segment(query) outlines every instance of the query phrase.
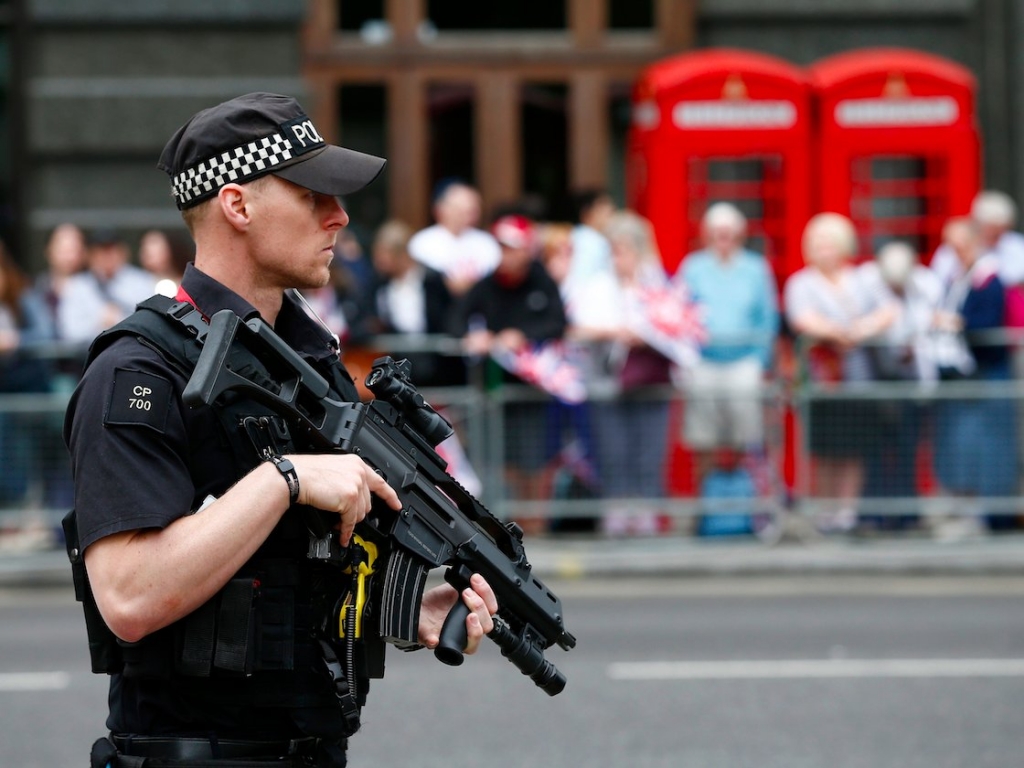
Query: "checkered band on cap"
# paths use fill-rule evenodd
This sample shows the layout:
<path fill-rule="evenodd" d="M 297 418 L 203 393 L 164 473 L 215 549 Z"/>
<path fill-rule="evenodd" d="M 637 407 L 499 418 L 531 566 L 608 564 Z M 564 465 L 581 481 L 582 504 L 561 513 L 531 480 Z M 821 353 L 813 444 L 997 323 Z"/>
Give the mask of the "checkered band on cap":
<path fill-rule="evenodd" d="M 233 182 L 243 182 L 295 157 L 291 141 L 281 134 L 274 134 L 222 153 L 176 175 L 172 180 L 172 193 L 179 207 L 184 207 L 197 200 L 213 193 L 226 184 Z"/>

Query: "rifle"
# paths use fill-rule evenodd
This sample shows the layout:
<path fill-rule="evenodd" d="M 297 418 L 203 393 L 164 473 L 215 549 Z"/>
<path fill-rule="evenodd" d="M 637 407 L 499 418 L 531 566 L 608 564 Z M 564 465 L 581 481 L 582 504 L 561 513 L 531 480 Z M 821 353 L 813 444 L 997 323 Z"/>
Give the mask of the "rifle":
<path fill-rule="evenodd" d="M 376 622 L 366 622 L 381 640 L 406 650 L 418 647 L 419 609 L 429 570 L 446 565 L 445 579 L 461 592 L 474 572 L 482 574 L 494 591 L 500 607 L 489 636 L 501 648 L 502 654 L 551 697 L 563 691 L 567 679 L 543 654 L 555 643 L 568 652 L 577 641 L 565 628 L 561 600 L 533 574 L 522 543 L 523 530 L 514 522 L 502 523 L 446 471 L 447 464 L 434 448 L 453 432 L 451 425 L 427 403 L 409 380 L 410 364 L 383 356 L 375 361 L 365 384 L 377 398 L 367 403 L 344 403 L 330 397 L 329 383 L 258 318 L 244 322 L 228 309 L 212 316 L 201 353 L 182 397 L 187 406 L 212 405 L 225 393 L 236 392 L 263 404 L 287 422 L 293 438 L 314 451 L 358 454 L 395 489 L 403 506 L 399 513 L 378 502 L 355 532 L 380 548 L 382 581 L 375 577 L 373 606 Z M 470 610 L 458 599 L 443 625 L 435 656 L 448 665 L 461 665 L 467 639 L 465 622 Z M 345 556 L 330 525 L 312 531 L 310 557 L 344 562 Z"/>

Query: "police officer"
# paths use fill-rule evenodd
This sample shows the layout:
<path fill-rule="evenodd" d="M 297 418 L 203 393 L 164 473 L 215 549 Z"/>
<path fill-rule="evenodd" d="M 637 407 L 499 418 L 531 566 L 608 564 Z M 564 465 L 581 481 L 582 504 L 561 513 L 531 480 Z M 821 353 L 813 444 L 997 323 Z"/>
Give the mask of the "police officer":
<path fill-rule="evenodd" d="M 307 532 L 295 504 L 333 513 L 343 544 L 376 502 L 400 509 L 397 493 L 355 455 L 288 453 L 289 441 L 254 447 L 236 418 L 183 406 L 180 395 L 191 373 L 163 320 L 139 309 L 125 324 L 97 338 L 85 373 L 68 407 L 65 430 L 76 482 L 72 562 L 83 562 L 88 584 L 78 582 L 85 599 L 94 670 L 110 673 L 108 738 L 94 744 L 93 765 L 138 766 L 148 759 L 163 765 L 296 765 L 344 766 L 346 738 L 353 730 L 338 689 L 325 670 L 324 649 L 317 639 L 324 590 L 333 582 L 306 559 Z M 290 290 L 325 286 L 336 238 L 349 219 L 337 198 L 365 187 L 381 172 L 384 160 L 326 143 L 294 98 L 254 92 L 197 113 L 171 137 L 158 164 L 171 177 L 173 195 L 196 244 L 195 260 L 184 274 L 178 304 L 205 318 L 227 308 L 245 320 L 258 316 L 334 385 L 334 398 L 357 399 L 357 391 L 339 362 L 334 337 L 307 316 Z M 467 653 L 475 651 L 498 607 L 493 592 L 478 574 L 460 596 L 447 584 L 425 592 L 420 611 L 420 643 L 435 646 L 443 619 L 459 597 L 469 606 Z"/>

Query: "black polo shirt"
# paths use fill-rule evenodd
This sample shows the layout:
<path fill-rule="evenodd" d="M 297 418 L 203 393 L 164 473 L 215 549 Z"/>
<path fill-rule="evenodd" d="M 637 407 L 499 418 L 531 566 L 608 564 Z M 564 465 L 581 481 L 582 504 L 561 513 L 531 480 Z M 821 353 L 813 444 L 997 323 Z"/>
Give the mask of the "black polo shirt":
<path fill-rule="evenodd" d="M 129 530 L 164 527 L 197 509 L 207 495 L 220 496 L 252 467 L 233 454 L 218 421 L 186 408 L 180 396 L 188 380 L 149 345 L 132 336 L 119 337 L 92 362 L 72 396 L 66 413 L 64 435 L 71 455 L 80 545 L 83 550 L 102 537 Z M 141 680 L 112 675 L 108 726 L 113 732 L 142 734 L 218 732 L 221 736 L 290 737 L 299 734 L 291 714 L 262 708 L 228 710 L 208 695 L 225 683 L 209 680 Z M 296 299 L 286 295 L 274 330 L 312 365 L 330 360 L 338 354 L 330 332 L 308 317 Z M 181 286 L 205 317 L 228 308 L 247 321 L 259 314 L 246 300 L 189 264 Z M 345 396 L 358 397 L 354 385 Z"/>

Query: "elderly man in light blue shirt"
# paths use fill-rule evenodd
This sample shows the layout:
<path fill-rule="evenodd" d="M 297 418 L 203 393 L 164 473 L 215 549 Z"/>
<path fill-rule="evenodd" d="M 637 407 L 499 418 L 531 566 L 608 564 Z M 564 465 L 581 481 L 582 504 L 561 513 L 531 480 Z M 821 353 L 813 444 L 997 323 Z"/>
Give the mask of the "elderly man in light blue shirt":
<path fill-rule="evenodd" d="M 709 207 L 702 220 L 702 235 L 705 247 L 686 256 L 674 279 L 683 282 L 698 307 L 709 338 L 701 350 L 701 359 L 686 375 L 687 406 L 684 424 L 684 440 L 695 453 L 698 486 L 713 465 L 715 449 L 729 448 L 745 451 L 760 445 L 763 439 L 762 381 L 772 362 L 774 344 L 779 328 L 777 293 L 773 275 L 764 257 L 745 248 L 747 221 L 737 207 L 728 203 L 716 203 Z"/>

